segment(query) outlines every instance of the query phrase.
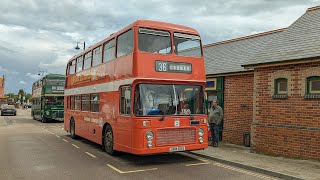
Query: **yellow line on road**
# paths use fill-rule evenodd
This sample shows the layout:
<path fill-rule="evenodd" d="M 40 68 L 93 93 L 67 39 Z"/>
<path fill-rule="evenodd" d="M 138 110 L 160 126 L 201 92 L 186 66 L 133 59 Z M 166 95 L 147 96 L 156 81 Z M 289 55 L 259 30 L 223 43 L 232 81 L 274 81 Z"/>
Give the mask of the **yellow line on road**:
<path fill-rule="evenodd" d="M 68 142 L 66 139 L 62 139 L 63 141 Z"/>
<path fill-rule="evenodd" d="M 96 156 L 88 152 L 85 152 L 86 154 L 94 158 L 96 158 Z"/>
<path fill-rule="evenodd" d="M 77 148 L 81 148 L 80 147 L 74 144 L 71 145 L 75 147 Z"/>
<path fill-rule="evenodd" d="M 258 174 L 252 172 L 237 168 L 231 166 L 225 165 L 218 163 L 214 163 L 214 165 L 227 169 L 231 170 L 245 174 L 250 175 L 256 177 L 258 177 L 262 179 L 267 179 L 269 180 L 274 179 L 272 178 Z"/>
<path fill-rule="evenodd" d="M 204 163 L 200 163 L 188 164 L 184 166 L 188 166 L 186 167 L 191 166 L 203 165 L 210 164 L 210 162 L 202 162 Z"/>
<path fill-rule="evenodd" d="M 156 170 L 159 168 L 153 168 L 149 169 L 139 170 L 126 171 L 122 171 L 119 169 L 109 164 L 107 164 L 107 166 L 121 174 L 135 173 L 139 172 L 143 172 L 148 171 Z"/>

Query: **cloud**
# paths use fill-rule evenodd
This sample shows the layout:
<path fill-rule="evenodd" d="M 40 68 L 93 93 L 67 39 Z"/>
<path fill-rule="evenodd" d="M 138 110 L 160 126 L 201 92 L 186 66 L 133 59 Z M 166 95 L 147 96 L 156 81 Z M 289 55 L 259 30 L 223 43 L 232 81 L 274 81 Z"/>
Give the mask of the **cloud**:
<path fill-rule="evenodd" d="M 6 69 L 1 66 L 0 67 L 0 72 L 4 72 L 8 73 L 9 72 L 8 69 Z"/>
<path fill-rule="evenodd" d="M 267 31 L 280 28 L 287 27 L 306 11 L 306 8 L 320 4 L 315 0 L 294 0 L 290 1 L 284 0 L 240 0 L 218 0 L 214 1 L 206 0 L 184 0 L 143 0 L 139 1 L 115 0 L 106 1 L 102 0 L 67 0 L 61 1 L 49 0 L 45 1 L 41 0 L 1 0 L 0 33 L 4 35 L 0 38 L 0 75 L 5 74 L 8 80 L 7 87 L 13 90 L 21 88 L 20 80 L 30 84 L 39 78 L 37 74 L 40 70 L 49 73 L 65 73 L 66 64 L 70 57 L 80 52 L 75 50 L 76 43 L 85 41 L 87 47 L 105 38 L 138 19 L 148 19 L 180 24 L 192 27 L 198 30 L 202 37 L 203 44 L 211 43 L 227 39 L 248 35 L 253 33 Z M 18 73 L 25 76 L 17 76 Z M 31 85 L 27 90 L 31 91 Z"/>
<path fill-rule="evenodd" d="M 19 83 L 24 85 L 27 84 L 25 81 L 21 80 L 20 79 Z"/>
<path fill-rule="evenodd" d="M 34 80 L 35 80 L 39 79 L 39 75 L 37 74 L 27 73 L 26 76 Z"/>

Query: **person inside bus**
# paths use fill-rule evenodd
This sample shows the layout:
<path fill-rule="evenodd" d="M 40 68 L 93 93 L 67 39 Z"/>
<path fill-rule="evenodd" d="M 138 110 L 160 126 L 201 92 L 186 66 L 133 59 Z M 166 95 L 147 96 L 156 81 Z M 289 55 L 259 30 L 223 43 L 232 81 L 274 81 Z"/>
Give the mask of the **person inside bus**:
<path fill-rule="evenodd" d="M 142 112 L 140 97 L 139 88 L 136 88 L 135 94 L 134 97 L 134 111 L 136 115 L 142 115 L 143 110 Z"/>
<path fill-rule="evenodd" d="M 185 103 L 182 109 L 182 114 L 186 115 L 190 115 L 191 111 L 188 103 Z"/>

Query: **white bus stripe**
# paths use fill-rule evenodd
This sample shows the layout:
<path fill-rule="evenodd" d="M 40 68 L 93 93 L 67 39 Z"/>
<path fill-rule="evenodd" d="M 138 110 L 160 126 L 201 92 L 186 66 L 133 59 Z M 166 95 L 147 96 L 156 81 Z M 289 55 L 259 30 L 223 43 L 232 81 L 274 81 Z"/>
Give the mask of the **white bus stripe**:
<path fill-rule="evenodd" d="M 99 84 L 92 85 L 76 88 L 69 89 L 65 89 L 64 94 L 65 92 L 65 96 L 71 95 L 84 94 L 96 93 L 103 92 L 117 91 L 120 85 L 130 84 L 136 79 L 132 78 L 131 78 L 129 79 L 122 80 L 110 82 Z"/>

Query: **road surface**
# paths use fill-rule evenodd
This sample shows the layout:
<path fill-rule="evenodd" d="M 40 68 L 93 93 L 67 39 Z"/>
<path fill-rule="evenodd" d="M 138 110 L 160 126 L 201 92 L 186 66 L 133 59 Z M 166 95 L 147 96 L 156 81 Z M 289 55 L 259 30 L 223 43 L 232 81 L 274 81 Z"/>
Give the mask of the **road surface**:
<path fill-rule="evenodd" d="M 78 180 L 99 179 L 153 179 L 213 179 L 230 179 L 238 180 L 275 179 L 268 176 L 245 170 L 209 160 L 185 153 L 166 154 L 147 156 L 139 156 L 123 153 L 117 156 L 110 156 L 101 150 L 100 146 L 82 138 L 75 140 L 71 139 L 69 134 L 63 130 L 63 123 L 56 122 L 44 124 L 31 118 L 30 114 L 30 110 L 18 110 L 17 116 L 0 116 L 0 180 L 15 179 L 28 179 L 32 180 L 43 179 L 53 180 L 74 179 Z"/>

